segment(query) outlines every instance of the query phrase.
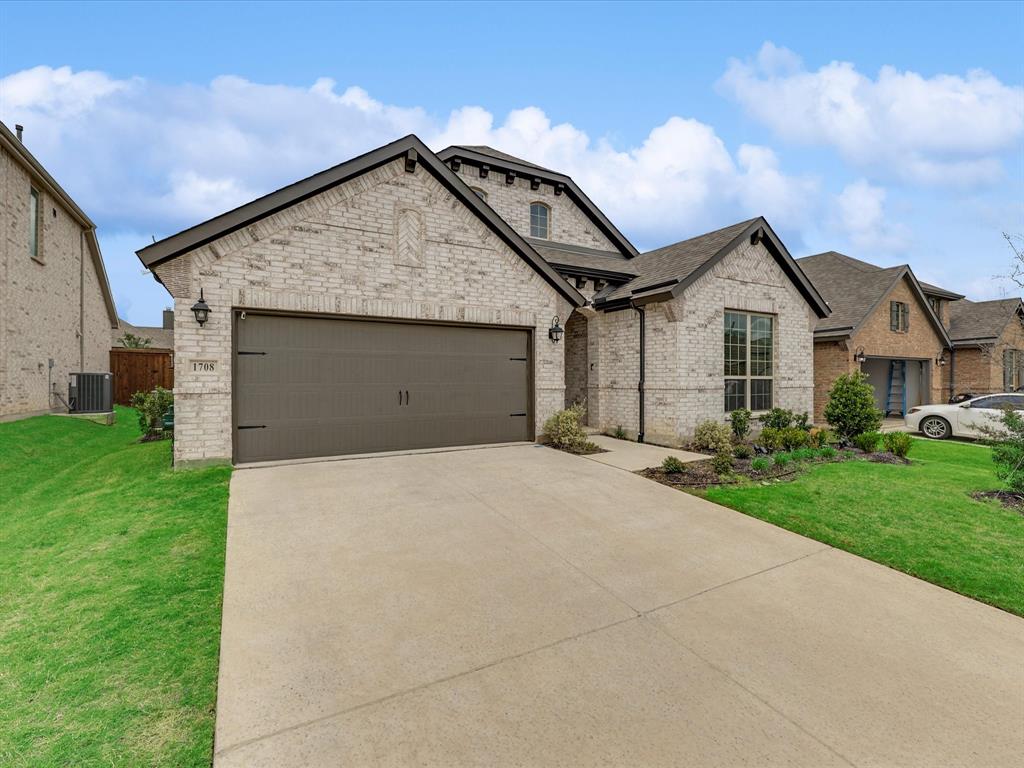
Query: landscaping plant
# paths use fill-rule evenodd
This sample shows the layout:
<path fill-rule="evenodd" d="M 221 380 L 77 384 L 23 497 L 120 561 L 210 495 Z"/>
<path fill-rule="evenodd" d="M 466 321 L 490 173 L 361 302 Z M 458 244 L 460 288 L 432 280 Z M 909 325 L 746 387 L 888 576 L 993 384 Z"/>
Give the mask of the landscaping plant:
<path fill-rule="evenodd" d="M 173 403 L 173 392 L 158 386 L 150 392 L 135 392 L 131 398 L 131 406 L 137 410 L 139 425 L 144 438 L 154 436 L 162 432 L 162 419 Z"/>
<path fill-rule="evenodd" d="M 996 466 L 996 476 L 1006 484 L 1008 490 L 1020 494 L 1024 493 L 1024 416 L 1019 412 L 1007 409 L 1000 420 L 1006 430 L 991 435 L 992 451 L 992 459 Z"/>
<path fill-rule="evenodd" d="M 757 439 L 758 444 L 771 452 L 777 451 L 783 449 L 783 428 L 768 427 L 764 427 L 761 431 Z"/>
<path fill-rule="evenodd" d="M 790 451 L 807 446 L 810 440 L 808 432 L 795 426 L 780 429 L 780 438 L 782 446 L 785 450 Z"/>
<path fill-rule="evenodd" d="M 855 435 L 852 439 L 853 444 L 859 449 L 866 453 L 871 453 L 875 452 L 882 437 L 881 433 L 874 431 L 868 431 Z"/>
<path fill-rule="evenodd" d="M 621 425 L 615 428 L 613 435 L 615 438 L 623 440 L 627 439 L 626 433 Z"/>
<path fill-rule="evenodd" d="M 795 427 L 808 432 L 811 428 L 810 417 L 806 411 L 794 416 L 793 422 Z"/>
<path fill-rule="evenodd" d="M 734 410 L 730 414 L 730 419 L 733 436 L 740 441 L 745 440 L 750 431 L 751 410 L 744 408 Z"/>
<path fill-rule="evenodd" d="M 587 436 L 583 429 L 582 422 L 586 412 L 585 405 L 577 403 L 564 410 L 556 411 L 544 424 L 544 434 L 549 443 L 555 447 L 573 453 L 589 452 L 598 450 L 597 446 L 587 440 Z"/>
<path fill-rule="evenodd" d="M 781 452 L 773 455 L 773 459 L 775 464 L 780 467 L 784 467 L 794 459 L 789 453 Z"/>
<path fill-rule="evenodd" d="M 694 434 L 694 443 L 697 448 L 715 454 L 726 452 L 731 453 L 732 448 L 731 437 L 731 430 L 729 426 L 715 421 L 708 420 L 703 422 L 696 427 Z"/>
<path fill-rule="evenodd" d="M 768 472 L 774 463 L 770 457 L 762 456 L 754 459 L 751 463 L 751 469 L 755 472 Z"/>
<path fill-rule="evenodd" d="M 834 436 L 832 432 L 826 428 L 816 427 L 812 427 L 808 433 L 810 444 L 821 449 L 834 441 Z"/>
<path fill-rule="evenodd" d="M 669 473 L 676 474 L 684 472 L 686 469 L 685 463 L 677 457 L 669 455 L 663 461 L 661 467 L 664 472 Z"/>
<path fill-rule="evenodd" d="M 733 467 L 733 458 L 731 452 L 727 451 L 723 451 L 716 453 L 712 460 L 712 467 L 719 476 L 731 474 Z"/>
<path fill-rule="evenodd" d="M 829 445 L 825 445 L 819 449 L 819 454 L 821 458 L 828 460 L 832 460 L 836 458 L 838 454 L 837 450 L 833 446 Z"/>
<path fill-rule="evenodd" d="M 913 439 L 908 433 L 902 432 L 891 432 L 883 435 L 882 441 L 885 450 L 901 458 L 905 458 L 913 446 Z"/>
<path fill-rule="evenodd" d="M 795 417 L 792 411 L 776 407 L 769 410 L 759 418 L 765 428 L 784 429 L 793 426 Z"/>
<path fill-rule="evenodd" d="M 817 458 L 818 453 L 815 449 L 808 447 L 803 447 L 792 451 L 791 455 L 795 461 L 809 461 Z"/>
<path fill-rule="evenodd" d="M 824 412 L 825 418 L 841 438 L 850 439 L 859 434 L 877 431 L 881 426 L 883 414 L 876 406 L 874 391 L 865 374 L 860 371 L 840 376 L 834 384 L 829 394 L 829 399 Z"/>
<path fill-rule="evenodd" d="M 752 457 L 754 453 L 753 447 L 746 443 L 738 443 L 733 449 L 733 456 L 738 459 L 748 459 Z"/>

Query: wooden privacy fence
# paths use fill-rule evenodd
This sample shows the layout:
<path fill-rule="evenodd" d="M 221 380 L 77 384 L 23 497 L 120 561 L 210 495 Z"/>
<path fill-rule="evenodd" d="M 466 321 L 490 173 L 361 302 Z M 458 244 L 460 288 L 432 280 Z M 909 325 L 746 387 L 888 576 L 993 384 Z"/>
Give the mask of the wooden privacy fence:
<path fill-rule="evenodd" d="M 158 386 L 168 389 L 173 389 L 173 356 L 170 351 L 157 349 L 111 348 L 110 353 L 110 369 L 113 374 L 114 402 L 123 405 L 130 405 L 132 394 L 138 391 L 150 391 Z"/>

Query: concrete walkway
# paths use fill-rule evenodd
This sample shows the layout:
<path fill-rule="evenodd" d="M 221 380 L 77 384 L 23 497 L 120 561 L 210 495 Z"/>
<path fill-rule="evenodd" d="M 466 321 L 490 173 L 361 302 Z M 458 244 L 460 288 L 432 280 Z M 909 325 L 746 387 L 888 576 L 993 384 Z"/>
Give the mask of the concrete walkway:
<path fill-rule="evenodd" d="M 636 471 L 647 468 L 660 466 L 666 456 L 674 456 L 684 462 L 691 462 L 709 458 L 709 456 L 645 443 L 641 444 L 634 441 L 623 440 L 600 434 L 589 435 L 588 439 L 606 451 L 606 453 L 594 454 L 584 457 L 594 461 L 630 471 Z"/>
<path fill-rule="evenodd" d="M 217 768 L 303 765 L 540 766 L 1004 766 L 1017 764 L 1024 747 L 1024 620 L 604 464 L 533 445 L 243 470 L 232 477 L 215 758 Z"/>

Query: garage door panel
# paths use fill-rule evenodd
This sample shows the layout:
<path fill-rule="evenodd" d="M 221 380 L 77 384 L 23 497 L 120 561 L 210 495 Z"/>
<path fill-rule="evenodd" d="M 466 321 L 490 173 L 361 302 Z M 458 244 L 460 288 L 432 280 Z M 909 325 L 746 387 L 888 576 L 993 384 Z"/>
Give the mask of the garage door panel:
<path fill-rule="evenodd" d="M 519 330 L 249 314 L 237 323 L 237 346 L 239 353 L 235 373 L 236 459 L 248 461 L 526 440 L 530 439 L 529 400 L 529 333 Z"/>

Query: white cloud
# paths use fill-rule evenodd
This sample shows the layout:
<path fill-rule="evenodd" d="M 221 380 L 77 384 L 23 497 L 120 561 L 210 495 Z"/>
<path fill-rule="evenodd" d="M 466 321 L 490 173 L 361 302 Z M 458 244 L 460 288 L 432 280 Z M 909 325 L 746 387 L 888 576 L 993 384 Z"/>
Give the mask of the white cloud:
<path fill-rule="evenodd" d="M 905 227 L 890 220 L 885 211 L 886 189 L 870 185 L 866 180 L 860 179 L 846 186 L 836 199 L 833 211 L 833 227 L 855 247 L 863 251 L 893 253 L 907 248 L 909 244 L 909 233 Z"/>
<path fill-rule="evenodd" d="M 929 78 L 885 65 L 874 80 L 857 71 L 851 62 L 832 62 L 811 73 L 794 53 L 766 41 L 754 61 L 731 60 L 719 85 L 753 116 L 783 138 L 795 142 L 835 146 L 848 161 L 861 168 L 923 184 L 970 184 L 994 182 L 1004 174 L 999 154 L 1018 149 L 1024 129 L 1024 88 L 1005 85 L 984 70 L 971 70 L 964 76 L 942 74 Z"/>
<path fill-rule="evenodd" d="M 26 124 L 26 142 L 95 219 L 116 229 L 166 235 L 406 134 L 416 133 L 436 150 L 453 143 L 487 144 L 571 175 L 638 245 L 654 247 L 756 214 L 766 214 L 777 228 L 793 232 L 811 215 L 818 181 L 784 173 L 770 148 L 744 145 L 733 155 L 710 125 L 676 116 L 653 128 L 639 146 L 618 148 L 567 123 L 555 124 L 536 106 L 511 111 L 501 122 L 481 106 L 464 106 L 439 119 L 419 108 L 384 104 L 357 86 L 340 90 L 334 81 L 323 77 L 308 87 L 255 83 L 235 76 L 220 76 L 206 85 L 168 86 L 139 79 L 115 80 L 102 73 L 38 67 L 0 79 L 0 114 L 8 121 Z"/>

